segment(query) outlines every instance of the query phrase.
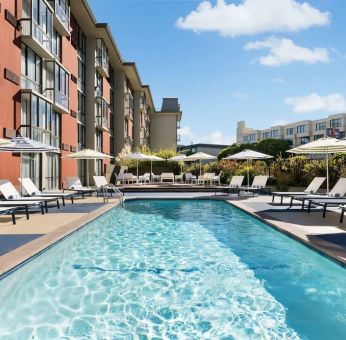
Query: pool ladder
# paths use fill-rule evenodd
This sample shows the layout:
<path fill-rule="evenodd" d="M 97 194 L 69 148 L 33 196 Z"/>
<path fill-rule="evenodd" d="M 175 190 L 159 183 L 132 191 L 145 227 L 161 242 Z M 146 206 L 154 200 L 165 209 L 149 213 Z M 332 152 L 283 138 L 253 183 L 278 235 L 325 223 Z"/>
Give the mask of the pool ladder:
<path fill-rule="evenodd" d="M 124 198 L 124 194 L 113 184 L 108 184 L 107 186 L 103 186 L 102 188 L 102 192 L 104 201 L 104 203 L 108 203 L 109 201 L 109 197 L 108 193 L 110 190 L 117 194 L 119 198 L 121 206 L 122 206 L 123 208 L 125 199 Z"/>

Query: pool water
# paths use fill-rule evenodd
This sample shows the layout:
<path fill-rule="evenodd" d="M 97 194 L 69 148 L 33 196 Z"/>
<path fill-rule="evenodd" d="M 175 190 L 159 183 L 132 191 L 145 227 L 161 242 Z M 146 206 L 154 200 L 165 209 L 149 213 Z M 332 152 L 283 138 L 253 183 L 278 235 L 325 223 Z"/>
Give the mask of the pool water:
<path fill-rule="evenodd" d="M 127 202 L 124 209 L 114 209 L 0 281 L 0 339 L 6 339 L 236 339 L 346 339 L 346 270 L 311 250 L 224 202 L 203 200 L 140 200 Z"/>

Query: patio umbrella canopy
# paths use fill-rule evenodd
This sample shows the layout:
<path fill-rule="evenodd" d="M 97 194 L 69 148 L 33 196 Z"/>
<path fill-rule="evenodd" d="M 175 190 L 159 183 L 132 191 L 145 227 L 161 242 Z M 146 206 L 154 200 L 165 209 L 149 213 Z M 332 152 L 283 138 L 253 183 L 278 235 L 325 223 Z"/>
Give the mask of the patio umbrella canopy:
<path fill-rule="evenodd" d="M 249 188 L 249 161 L 252 160 L 268 159 L 273 158 L 272 156 L 255 151 L 247 149 L 236 154 L 223 158 L 225 160 L 246 160 L 247 162 L 247 184 Z"/>
<path fill-rule="evenodd" d="M 179 162 L 183 161 L 188 157 L 184 154 L 180 154 L 180 155 L 175 156 L 168 159 L 168 161 L 175 161 Z M 179 174 L 182 174 L 182 164 L 181 167 L 181 173 Z"/>
<path fill-rule="evenodd" d="M 21 195 L 23 194 L 22 185 L 22 180 L 23 176 L 22 171 L 22 158 L 23 154 L 30 153 L 35 153 L 56 152 L 60 152 L 58 148 L 48 145 L 42 143 L 25 137 L 18 136 L 12 139 L 8 142 L 0 146 L 0 152 L 9 152 L 20 153 L 20 176 L 21 180 L 20 187 L 20 191 Z"/>
<path fill-rule="evenodd" d="M 7 140 L 0 138 L 0 147 L 2 145 L 6 145 L 10 144 L 10 140 Z"/>
<path fill-rule="evenodd" d="M 138 169 L 139 161 L 144 160 L 151 160 L 148 158 L 150 157 L 146 155 L 138 152 L 139 153 L 131 153 L 127 154 L 124 158 L 126 160 L 136 160 L 137 162 L 137 182 L 138 180 Z"/>
<path fill-rule="evenodd" d="M 288 151 L 289 153 L 300 154 L 322 154 L 326 156 L 327 192 L 328 195 L 329 191 L 329 154 L 340 153 L 346 153 L 346 140 L 340 140 L 333 138 L 322 138 L 315 141 L 299 146 Z"/>
<path fill-rule="evenodd" d="M 78 160 L 91 160 L 106 159 L 110 159 L 115 157 L 113 157 L 103 153 L 101 153 L 95 150 L 89 149 L 83 149 L 83 150 L 64 156 L 64 158 L 68 158 Z M 86 170 L 87 176 L 87 186 L 89 186 L 88 166 L 88 162 L 86 162 L 87 164 L 87 172 Z"/>
<path fill-rule="evenodd" d="M 201 175 L 201 161 L 204 160 L 212 160 L 217 159 L 217 157 L 212 155 L 207 154 L 203 152 L 199 152 L 197 153 L 196 153 L 186 157 L 184 160 L 185 161 L 199 161 L 200 167 L 200 177 Z"/>

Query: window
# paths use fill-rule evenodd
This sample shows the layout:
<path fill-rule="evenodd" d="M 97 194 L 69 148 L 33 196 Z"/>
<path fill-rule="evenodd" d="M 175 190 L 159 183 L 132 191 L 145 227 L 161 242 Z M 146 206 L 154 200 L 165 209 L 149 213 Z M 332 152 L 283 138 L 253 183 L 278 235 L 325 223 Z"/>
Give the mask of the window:
<path fill-rule="evenodd" d="M 263 139 L 267 139 L 270 138 L 270 132 L 264 132 L 262 135 Z"/>
<path fill-rule="evenodd" d="M 59 189 L 60 173 L 60 165 L 59 154 L 51 153 L 47 153 L 46 156 L 46 176 L 44 185 L 45 185 L 48 190 L 55 190 Z"/>
<path fill-rule="evenodd" d="M 286 134 L 289 135 L 293 135 L 294 133 L 294 128 L 287 128 L 286 130 Z"/>
<path fill-rule="evenodd" d="M 316 125 L 315 130 L 317 131 L 326 130 L 326 122 L 322 122 L 324 123 L 316 123 Z"/>
<path fill-rule="evenodd" d="M 22 168 L 23 178 L 27 177 L 31 179 L 38 188 L 41 188 L 41 158 L 40 154 L 23 154 L 22 159 Z"/>
<path fill-rule="evenodd" d="M 310 137 L 301 137 L 301 144 L 306 144 L 310 142 Z"/>
<path fill-rule="evenodd" d="M 103 94 L 103 79 L 101 75 L 96 70 L 95 77 L 95 84 L 96 96 L 102 96 Z"/>
<path fill-rule="evenodd" d="M 297 126 L 297 133 L 304 133 L 306 129 L 306 125 L 299 125 L 301 126 Z"/>
<path fill-rule="evenodd" d="M 53 32 L 52 45 L 52 53 L 56 56 L 58 60 L 61 60 L 61 36 L 54 28 Z"/>
<path fill-rule="evenodd" d="M 77 131 L 78 137 L 77 135 L 78 141 L 78 146 L 79 150 L 81 150 L 85 148 L 85 144 L 86 140 L 85 141 L 86 128 L 85 126 L 81 124 L 77 124 Z"/>
<path fill-rule="evenodd" d="M 21 64 L 22 84 L 22 88 L 26 89 L 30 89 L 35 91 L 41 93 L 41 75 L 42 59 L 36 54 L 28 47 L 22 43 L 21 48 Z"/>
<path fill-rule="evenodd" d="M 22 103 L 21 122 L 21 134 L 24 136 L 49 145 L 60 147 L 60 115 L 52 110 L 52 105 L 48 102 L 32 93 L 22 93 L 21 98 Z"/>
<path fill-rule="evenodd" d="M 77 49 L 78 55 L 81 60 L 85 62 L 86 44 L 86 37 L 84 33 L 81 29 L 82 28 L 78 27 L 78 34 Z"/>
<path fill-rule="evenodd" d="M 271 137 L 278 137 L 279 133 L 279 131 L 277 130 L 272 130 L 271 133 Z"/>
<path fill-rule="evenodd" d="M 249 138 L 251 141 L 255 141 L 256 139 L 256 134 L 254 133 L 255 134 L 251 134 L 249 137 Z"/>
<path fill-rule="evenodd" d="M 100 131 L 96 130 L 95 135 L 96 133 L 96 150 L 100 152 L 102 152 L 102 131 Z"/>
<path fill-rule="evenodd" d="M 342 122 L 341 118 L 336 118 L 338 119 L 332 119 L 330 122 L 330 127 L 333 128 L 337 128 L 342 126 Z"/>
<path fill-rule="evenodd" d="M 78 114 L 77 118 L 80 123 L 85 124 L 85 95 L 79 91 L 78 92 Z"/>
<path fill-rule="evenodd" d="M 324 138 L 324 134 L 317 134 L 319 135 L 314 135 L 314 140 L 318 140 L 319 139 Z"/>

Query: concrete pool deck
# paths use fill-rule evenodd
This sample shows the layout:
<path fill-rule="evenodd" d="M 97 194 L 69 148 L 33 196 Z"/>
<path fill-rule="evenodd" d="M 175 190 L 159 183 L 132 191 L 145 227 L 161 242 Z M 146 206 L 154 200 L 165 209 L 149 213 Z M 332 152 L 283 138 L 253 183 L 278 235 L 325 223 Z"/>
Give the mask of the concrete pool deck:
<path fill-rule="evenodd" d="M 326 218 L 322 218 L 321 209 L 309 213 L 301 211 L 299 207 L 294 207 L 293 210 L 288 210 L 286 205 L 281 206 L 276 204 L 272 204 L 270 196 L 240 197 L 233 195 L 227 195 L 201 192 L 155 192 L 126 193 L 126 199 L 212 199 L 224 200 L 244 211 L 262 220 L 274 228 L 279 230 L 335 260 L 341 265 L 346 266 L 346 223 L 339 224 L 339 213 L 329 210 Z M 77 199 L 73 205 L 68 203 L 59 210 L 51 207 L 48 214 L 42 215 L 38 213 L 30 215 L 30 220 L 26 220 L 25 215 L 17 215 L 17 225 L 12 225 L 10 216 L 0 216 L 0 276 L 14 268 L 63 238 L 77 230 L 84 225 L 111 209 L 118 203 L 118 199 L 110 199 L 109 203 L 104 204 L 102 197 L 90 197 L 83 199 Z"/>

